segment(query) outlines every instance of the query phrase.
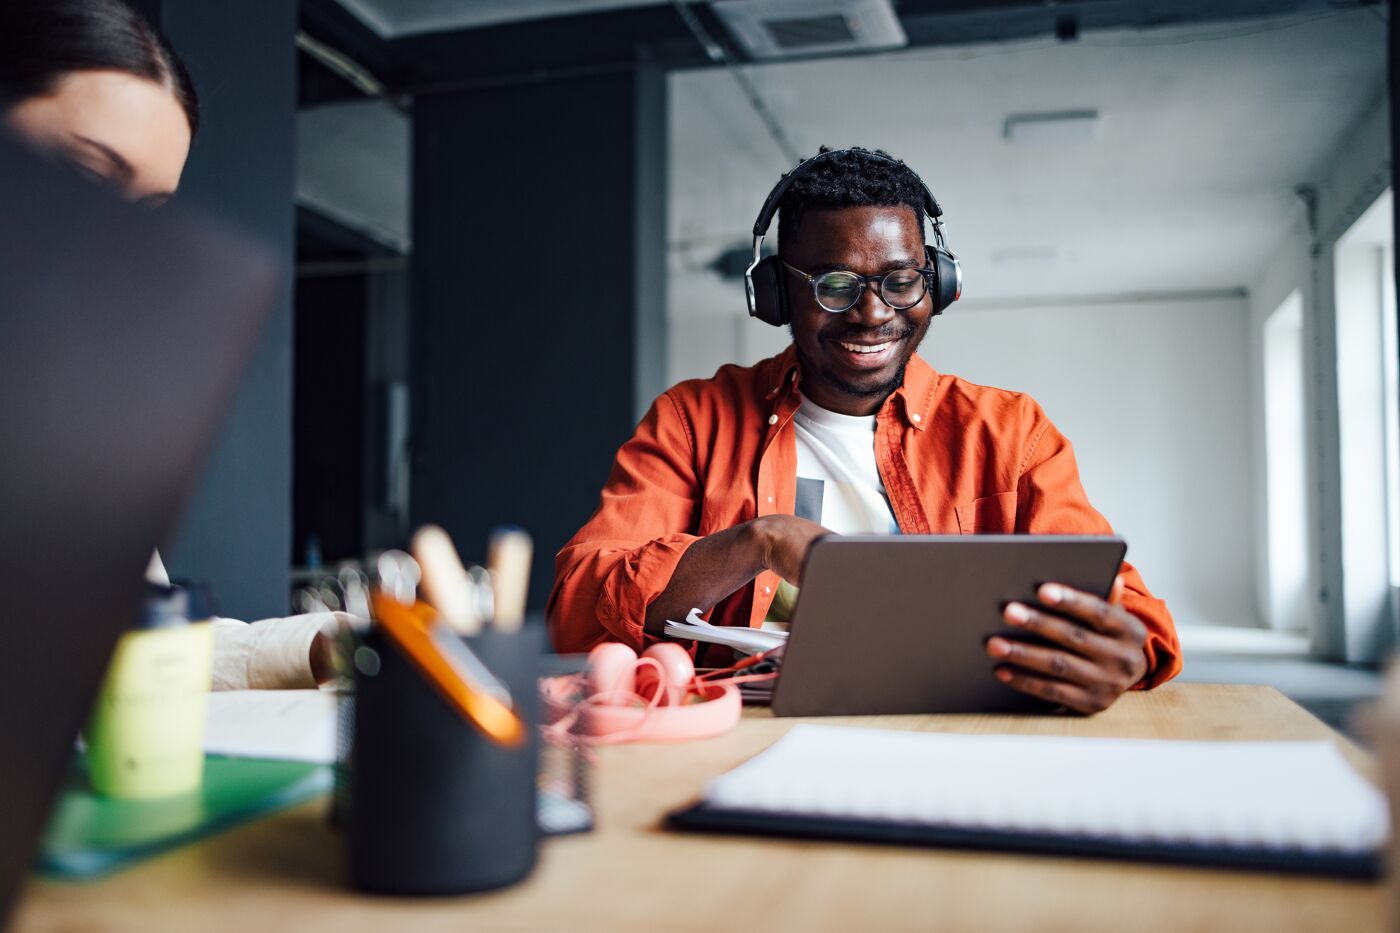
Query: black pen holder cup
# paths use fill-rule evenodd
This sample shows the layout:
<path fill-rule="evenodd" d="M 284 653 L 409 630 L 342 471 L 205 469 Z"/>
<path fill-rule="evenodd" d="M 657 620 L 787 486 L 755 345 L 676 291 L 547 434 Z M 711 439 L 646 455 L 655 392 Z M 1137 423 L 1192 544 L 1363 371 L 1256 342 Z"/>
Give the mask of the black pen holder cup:
<path fill-rule="evenodd" d="M 484 632 L 464 640 L 508 690 L 527 729 L 527 742 L 513 749 L 496 744 L 456 712 L 400 651 L 373 630 L 356 651 L 354 737 L 349 766 L 349 850 L 352 885 L 367 892 L 401 895 L 453 895 L 500 888 L 524 879 L 535 865 L 539 832 L 537 827 L 538 707 L 537 673 L 544 642 L 543 628 L 529 625 L 517 633 Z"/>

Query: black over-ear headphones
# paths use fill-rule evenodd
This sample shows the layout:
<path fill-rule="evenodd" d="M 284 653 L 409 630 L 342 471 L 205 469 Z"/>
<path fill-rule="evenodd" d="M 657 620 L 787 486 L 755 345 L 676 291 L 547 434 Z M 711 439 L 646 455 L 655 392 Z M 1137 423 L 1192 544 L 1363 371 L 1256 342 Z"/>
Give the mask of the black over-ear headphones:
<path fill-rule="evenodd" d="M 822 161 L 852 152 L 907 168 L 902 161 L 862 148 L 826 151 L 803 161 L 783 177 L 768 196 L 753 227 L 753 258 L 744 275 L 750 316 L 775 326 L 788 324 L 791 318 L 783 268 L 777 255 L 762 258 L 761 247 L 782 197 L 801 175 Z M 962 289 L 962 272 L 959 260 L 947 247 L 942 221 L 942 209 L 922 179 L 915 173 L 922 189 L 924 211 L 932 221 L 935 243 L 925 247 L 928 266 L 935 271 L 935 279 L 929 290 L 935 315 L 940 313 L 960 297 Z"/>

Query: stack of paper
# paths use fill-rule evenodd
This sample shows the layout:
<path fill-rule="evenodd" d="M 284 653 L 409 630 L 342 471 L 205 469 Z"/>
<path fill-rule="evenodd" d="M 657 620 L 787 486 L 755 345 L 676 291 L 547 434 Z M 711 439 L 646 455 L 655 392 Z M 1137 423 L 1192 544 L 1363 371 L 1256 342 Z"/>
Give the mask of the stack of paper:
<path fill-rule="evenodd" d="M 756 629 L 712 625 L 701 617 L 701 609 L 692 609 L 684 622 L 666 621 L 665 634 L 670 637 L 685 640 L 692 640 L 723 645 L 731 648 L 739 655 L 747 656 L 783 647 L 787 641 L 787 633 Z"/>

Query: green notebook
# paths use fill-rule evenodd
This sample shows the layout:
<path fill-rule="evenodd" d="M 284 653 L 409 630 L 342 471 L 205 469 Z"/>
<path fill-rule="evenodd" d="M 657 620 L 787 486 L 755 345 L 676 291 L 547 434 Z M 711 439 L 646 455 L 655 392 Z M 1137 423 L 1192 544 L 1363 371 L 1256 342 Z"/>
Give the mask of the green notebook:
<path fill-rule="evenodd" d="M 329 766 L 296 762 L 207 756 L 201 790 L 178 797 L 146 801 L 115 800 L 95 794 L 86 777 L 85 757 L 80 754 L 68 784 L 60 794 L 42 842 L 36 868 L 43 876 L 74 881 L 99 877 L 154 855 L 307 800 L 331 790 L 334 770 Z"/>

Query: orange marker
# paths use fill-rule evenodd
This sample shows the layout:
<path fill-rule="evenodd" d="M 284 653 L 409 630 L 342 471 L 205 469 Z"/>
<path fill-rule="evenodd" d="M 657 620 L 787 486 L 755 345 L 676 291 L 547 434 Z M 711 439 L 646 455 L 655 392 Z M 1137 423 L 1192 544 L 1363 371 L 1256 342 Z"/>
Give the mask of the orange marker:
<path fill-rule="evenodd" d="M 406 605 L 387 595 L 377 592 L 372 596 L 376 619 L 387 637 L 455 710 L 495 742 L 508 746 L 519 746 L 526 738 L 525 726 L 514 711 L 509 693 L 470 650 L 440 621 L 432 608 L 422 602 Z"/>

